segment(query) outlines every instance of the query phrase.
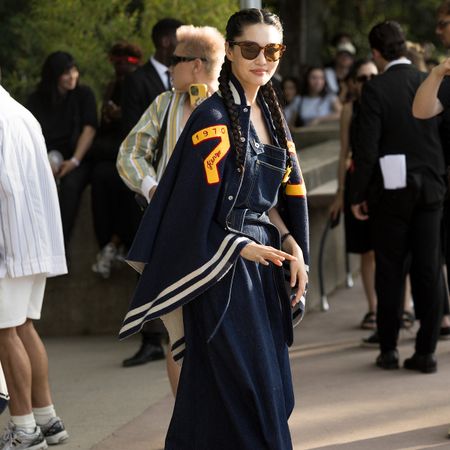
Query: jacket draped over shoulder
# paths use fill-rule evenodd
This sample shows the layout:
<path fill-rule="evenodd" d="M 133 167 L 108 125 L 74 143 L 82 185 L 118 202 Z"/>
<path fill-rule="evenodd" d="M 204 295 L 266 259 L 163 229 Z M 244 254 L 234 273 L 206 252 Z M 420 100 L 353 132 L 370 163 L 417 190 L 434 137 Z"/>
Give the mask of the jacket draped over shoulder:
<path fill-rule="evenodd" d="M 252 238 L 233 228 L 228 220 L 239 191 L 243 175 L 236 163 L 236 156 L 231 143 L 231 125 L 224 103 L 217 93 L 194 110 L 179 139 L 154 196 L 146 211 L 128 257 L 128 263 L 142 273 L 119 337 L 124 338 L 139 331 L 146 321 L 159 317 L 163 319 L 168 327 L 175 359 L 182 358 L 183 339 L 181 306 L 194 299 L 220 280 L 232 267 L 244 246 L 251 242 Z M 282 185 L 280 195 L 281 212 L 291 232 L 303 251 L 306 265 L 309 249 L 306 192 L 293 143 L 289 148 L 292 170 L 289 181 Z M 235 78 L 230 84 L 236 103 L 240 109 L 240 119 L 243 139 L 248 140 L 250 113 L 245 101 L 243 92 Z"/>

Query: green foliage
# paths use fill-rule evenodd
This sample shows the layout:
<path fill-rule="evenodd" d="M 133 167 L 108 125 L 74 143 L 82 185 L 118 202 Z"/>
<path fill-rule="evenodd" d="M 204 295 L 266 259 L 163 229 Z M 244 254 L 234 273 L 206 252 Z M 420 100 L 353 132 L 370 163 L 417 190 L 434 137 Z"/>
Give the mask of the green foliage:
<path fill-rule="evenodd" d="M 369 52 L 367 37 L 370 30 L 376 23 L 387 19 L 396 20 L 401 23 L 407 35 L 408 40 L 419 42 L 437 42 L 434 34 L 436 10 L 443 0 L 323 0 L 325 5 L 324 12 L 324 42 L 329 42 L 335 33 L 345 31 L 352 35 L 362 55 Z"/>
<path fill-rule="evenodd" d="M 152 27 L 156 21 L 164 17 L 174 17 L 186 23 L 215 26 L 222 32 L 229 16 L 238 9 L 239 4 L 238 0 L 214 0 L 213 6 L 210 0 L 186 1 L 182 0 L 15 0 L 16 5 L 7 17 L 3 16 L 2 31 L 0 38 L 0 62 L 3 70 L 3 83 L 19 100 L 24 100 L 38 82 L 43 61 L 49 53 L 58 50 L 68 51 L 75 57 L 81 72 L 81 82 L 93 87 L 98 99 L 112 74 L 112 68 L 108 61 L 107 52 L 117 40 L 127 40 L 141 46 L 146 58 L 153 50 L 150 36 Z M 13 0 L 5 0 L 12 4 Z"/>

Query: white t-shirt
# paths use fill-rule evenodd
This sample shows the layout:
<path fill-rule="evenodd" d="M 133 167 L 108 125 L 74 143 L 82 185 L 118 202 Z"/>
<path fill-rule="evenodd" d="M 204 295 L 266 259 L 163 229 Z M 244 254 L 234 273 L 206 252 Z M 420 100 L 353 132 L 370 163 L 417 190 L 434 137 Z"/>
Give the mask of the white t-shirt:
<path fill-rule="evenodd" d="M 301 96 L 297 108 L 297 114 L 301 119 L 305 125 L 317 118 L 327 116 L 333 112 L 333 105 L 336 99 L 337 98 L 335 94 L 327 94 L 324 96 L 318 96 L 314 97 L 306 96 Z"/>
<path fill-rule="evenodd" d="M 55 181 L 52 174 L 40 125 L 31 113 L 11 97 L 5 89 L 0 86 L 0 277 L 7 275 L 12 278 L 38 274 L 53 276 L 67 273 L 61 218 Z"/>

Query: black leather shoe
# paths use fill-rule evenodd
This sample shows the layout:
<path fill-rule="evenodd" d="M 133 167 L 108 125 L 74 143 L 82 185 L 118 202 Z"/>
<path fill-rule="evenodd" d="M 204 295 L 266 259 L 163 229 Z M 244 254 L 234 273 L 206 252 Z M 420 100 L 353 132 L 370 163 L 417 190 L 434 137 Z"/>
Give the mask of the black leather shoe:
<path fill-rule="evenodd" d="M 138 351 L 135 355 L 130 358 L 123 360 L 123 367 L 130 367 L 144 364 L 148 362 L 159 360 L 164 358 L 165 356 L 162 346 L 159 344 L 147 343 L 143 343 Z"/>
<path fill-rule="evenodd" d="M 419 371 L 423 373 L 435 373 L 437 370 L 437 362 L 434 354 L 428 354 L 420 355 L 415 352 L 412 357 L 405 360 L 404 363 L 404 368 L 406 369 Z"/>
<path fill-rule="evenodd" d="M 376 365 L 381 368 L 387 370 L 399 369 L 399 356 L 397 350 L 389 350 L 391 351 L 381 352 L 379 355 L 376 360 Z"/>

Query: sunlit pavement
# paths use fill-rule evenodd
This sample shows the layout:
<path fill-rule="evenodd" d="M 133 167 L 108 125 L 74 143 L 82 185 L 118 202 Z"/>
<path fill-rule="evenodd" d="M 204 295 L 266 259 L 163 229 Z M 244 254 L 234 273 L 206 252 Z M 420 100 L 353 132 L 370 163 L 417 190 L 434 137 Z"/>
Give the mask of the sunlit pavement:
<path fill-rule="evenodd" d="M 341 288 L 329 297 L 330 311 L 326 313 L 311 311 L 296 330 L 295 343 L 291 350 L 292 368 L 296 394 L 296 406 L 290 421 L 295 450 L 352 450 L 363 449 L 374 450 L 450 449 L 447 433 L 450 422 L 450 341 L 441 341 L 438 348 L 438 374 L 425 375 L 404 370 L 384 371 L 373 365 L 378 350 L 362 348 L 359 341 L 368 334 L 357 327 L 366 310 L 362 289 L 357 279 L 354 289 Z M 52 386 L 57 411 L 63 418 L 71 435 L 71 440 L 61 447 L 65 450 L 77 449 L 114 450 L 161 450 L 173 403 L 162 360 L 126 370 L 120 366 L 122 359 L 132 354 L 140 342 L 134 339 L 119 343 L 115 337 L 84 337 L 80 338 L 54 338 L 45 340 L 50 357 Z M 404 331 L 401 336 L 399 349 L 401 361 L 413 354 L 414 333 Z M 0 419 L 2 425 L 6 423 L 8 417 L 5 413 Z"/>

